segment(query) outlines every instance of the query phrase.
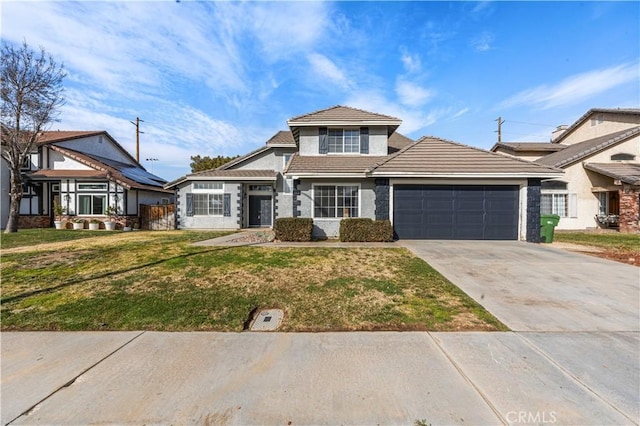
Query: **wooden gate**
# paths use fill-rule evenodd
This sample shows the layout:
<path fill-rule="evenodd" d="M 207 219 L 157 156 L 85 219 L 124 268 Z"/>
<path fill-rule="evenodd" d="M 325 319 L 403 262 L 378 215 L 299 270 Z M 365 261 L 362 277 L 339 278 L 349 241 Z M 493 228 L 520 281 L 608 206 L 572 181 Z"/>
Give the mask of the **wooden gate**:
<path fill-rule="evenodd" d="M 175 218 L 174 214 L 175 210 L 175 204 L 149 205 L 144 205 L 140 204 L 140 228 L 148 230 L 171 230 L 175 229 Z"/>

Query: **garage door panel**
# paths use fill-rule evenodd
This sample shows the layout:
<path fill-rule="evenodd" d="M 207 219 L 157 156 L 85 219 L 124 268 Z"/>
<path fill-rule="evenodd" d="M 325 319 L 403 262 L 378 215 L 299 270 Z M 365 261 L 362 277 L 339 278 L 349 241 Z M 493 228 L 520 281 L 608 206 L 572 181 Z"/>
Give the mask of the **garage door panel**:
<path fill-rule="evenodd" d="M 519 191 L 517 186 L 493 186 L 399 185 L 394 186 L 394 228 L 399 238 L 418 239 L 422 238 L 433 239 L 481 239 L 510 240 L 517 239 L 519 199 Z M 418 214 L 418 204 L 424 214 Z"/>

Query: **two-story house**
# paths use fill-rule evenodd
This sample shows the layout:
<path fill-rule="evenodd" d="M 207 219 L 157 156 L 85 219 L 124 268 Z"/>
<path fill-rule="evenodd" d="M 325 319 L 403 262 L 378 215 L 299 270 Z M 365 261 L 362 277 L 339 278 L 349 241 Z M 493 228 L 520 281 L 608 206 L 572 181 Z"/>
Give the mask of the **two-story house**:
<path fill-rule="evenodd" d="M 105 131 L 43 131 L 37 138 L 35 150 L 28 156 L 22 169 L 23 177 L 23 197 L 20 208 L 19 226 L 23 228 L 52 226 L 54 218 L 53 206 L 57 203 L 64 207 L 66 215 L 90 219 L 106 219 L 106 208 L 112 205 L 125 220 L 138 217 L 140 204 L 153 204 L 173 202 L 173 192 L 163 188 L 165 180 L 148 172 L 114 139 Z M 8 215 L 9 195 L 8 180 L 3 177 L 8 174 L 8 168 L 3 159 L 2 164 L 3 183 L 2 194 L 2 224 L 4 228 Z"/>
<path fill-rule="evenodd" d="M 337 237 L 342 218 L 360 217 L 392 221 L 397 238 L 466 239 L 523 239 L 539 241 L 540 183 L 542 179 L 560 177 L 562 171 L 433 137 L 424 137 L 415 142 L 396 131 L 402 122 L 398 118 L 343 106 L 329 108 L 288 119 L 289 130 L 278 132 L 262 147 L 216 169 L 187 175 L 164 186 L 176 190 L 178 228 L 237 229 L 251 227 L 272 227 L 276 217 L 313 217 L 315 237 Z"/>
<path fill-rule="evenodd" d="M 563 177 L 542 182 L 541 208 L 543 214 L 558 214 L 561 218 L 558 229 L 586 229 L 600 227 L 618 227 L 623 232 L 635 232 L 639 231 L 640 189 L 640 109 L 609 109 L 595 108 L 590 110 L 570 126 L 560 126 L 553 132 L 551 143 L 513 143 L 505 142 L 494 145 L 492 151 L 521 158 L 534 159 L 538 164 L 561 169 L 565 172 Z"/>

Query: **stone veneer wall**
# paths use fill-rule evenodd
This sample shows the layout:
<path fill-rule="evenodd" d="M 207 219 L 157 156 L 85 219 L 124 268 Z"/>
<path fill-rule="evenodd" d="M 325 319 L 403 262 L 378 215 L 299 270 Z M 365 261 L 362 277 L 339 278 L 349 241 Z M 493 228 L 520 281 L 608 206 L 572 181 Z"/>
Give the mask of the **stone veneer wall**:
<path fill-rule="evenodd" d="M 25 216 L 21 215 L 20 217 L 19 215 L 18 226 L 19 229 L 42 228 L 48 228 L 52 226 L 51 220 L 49 216 Z"/>
<path fill-rule="evenodd" d="M 620 212 L 619 219 L 619 232 L 630 233 L 640 232 L 639 222 L 640 216 L 640 188 L 636 187 L 625 186 L 619 193 Z"/>

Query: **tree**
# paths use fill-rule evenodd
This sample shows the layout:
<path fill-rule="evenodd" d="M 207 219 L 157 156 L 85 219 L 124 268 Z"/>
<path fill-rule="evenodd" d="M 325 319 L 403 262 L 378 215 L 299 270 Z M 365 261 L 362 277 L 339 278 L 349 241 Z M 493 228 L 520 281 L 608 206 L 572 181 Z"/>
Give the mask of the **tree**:
<path fill-rule="evenodd" d="M 214 158 L 207 156 L 202 157 L 199 155 L 189 157 L 193 160 L 190 164 L 191 170 L 193 173 L 217 168 L 229 162 L 238 157 L 239 156 L 229 157 L 224 157 L 219 155 Z"/>
<path fill-rule="evenodd" d="M 20 206 L 23 190 L 23 177 L 20 170 L 28 154 L 33 150 L 39 133 L 55 120 L 58 109 L 63 103 L 62 90 L 62 82 L 66 74 L 63 65 L 59 65 L 41 47 L 38 53 L 30 49 L 25 40 L 21 46 L 14 46 L 5 42 L 2 43 L 0 69 L 2 105 L 0 109 L 1 131 L 1 156 L 6 162 L 10 171 L 10 211 L 5 233 L 17 232 Z"/>

